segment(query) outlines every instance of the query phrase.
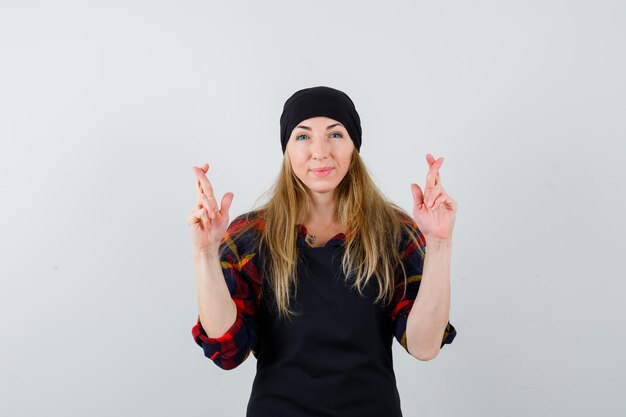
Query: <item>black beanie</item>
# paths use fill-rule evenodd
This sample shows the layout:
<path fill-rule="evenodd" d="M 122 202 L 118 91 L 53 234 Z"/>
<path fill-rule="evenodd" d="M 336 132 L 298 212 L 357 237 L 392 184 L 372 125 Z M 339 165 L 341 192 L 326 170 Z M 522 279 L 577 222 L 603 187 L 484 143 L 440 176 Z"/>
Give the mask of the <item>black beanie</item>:
<path fill-rule="evenodd" d="M 284 154 L 289 138 L 293 129 L 302 121 L 312 117 L 323 116 L 329 117 L 342 123 L 348 132 L 358 152 L 360 151 L 362 131 L 360 123 L 360 118 L 351 99 L 342 91 L 332 88 L 324 86 L 318 86 L 300 90 L 296 92 L 285 102 L 280 120 L 281 138 L 282 150 Z"/>

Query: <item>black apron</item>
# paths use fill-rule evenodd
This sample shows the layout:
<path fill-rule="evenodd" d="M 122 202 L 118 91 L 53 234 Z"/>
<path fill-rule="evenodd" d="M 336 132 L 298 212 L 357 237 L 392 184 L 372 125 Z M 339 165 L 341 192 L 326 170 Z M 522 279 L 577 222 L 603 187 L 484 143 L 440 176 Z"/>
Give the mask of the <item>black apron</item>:
<path fill-rule="evenodd" d="M 307 247 L 299 247 L 298 278 L 299 282 L 296 294 L 292 291 L 292 308 L 301 314 L 290 321 L 278 317 L 272 294 L 264 279 L 262 297 L 257 316 L 258 338 L 257 371 L 247 409 L 246 417 L 382 417 L 402 417 L 402 412 L 393 369 L 392 350 L 393 333 L 391 320 L 388 316 L 390 306 L 383 307 L 373 302 L 378 292 L 378 283 L 373 276 L 361 295 L 356 288 L 351 290 L 345 283 L 341 265 L 344 246 Z"/>

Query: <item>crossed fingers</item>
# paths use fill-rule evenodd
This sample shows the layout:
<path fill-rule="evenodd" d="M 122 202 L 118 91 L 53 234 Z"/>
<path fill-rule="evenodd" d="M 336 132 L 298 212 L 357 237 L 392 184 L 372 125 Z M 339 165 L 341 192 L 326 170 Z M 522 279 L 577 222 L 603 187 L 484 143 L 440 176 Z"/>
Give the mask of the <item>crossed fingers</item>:
<path fill-rule="evenodd" d="M 218 208 L 217 202 L 214 196 L 213 188 L 205 174 L 205 170 L 195 167 L 194 166 L 194 171 L 198 179 L 196 183 L 197 208 L 205 207 L 209 214 L 210 218 L 215 218 Z M 206 168 L 208 172 L 208 164 L 205 164 Z"/>
<path fill-rule="evenodd" d="M 436 160 L 434 158 L 430 153 L 426 157 L 430 167 L 426 177 L 426 183 L 424 191 L 423 201 L 428 209 L 435 209 L 434 205 L 442 194 L 445 195 L 441 182 L 439 170 L 443 162 L 443 156 Z"/>

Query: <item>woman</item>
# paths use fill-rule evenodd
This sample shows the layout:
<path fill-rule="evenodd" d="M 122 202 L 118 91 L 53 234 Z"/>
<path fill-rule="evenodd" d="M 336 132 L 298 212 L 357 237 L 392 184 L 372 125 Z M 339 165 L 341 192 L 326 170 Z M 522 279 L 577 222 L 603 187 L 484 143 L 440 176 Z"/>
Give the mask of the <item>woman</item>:
<path fill-rule="evenodd" d="M 222 369 L 234 369 L 252 353 L 257 360 L 257 371 L 247 409 L 247 416 L 402 416 L 392 361 L 391 347 L 394 336 L 409 354 L 424 361 L 434 358 L 444 344 L 451 343 L 457 332 L 449 321 L 451 239 L 457 205 L 444 191 L 438 174 L 444 158 L 426 157 L 429 167 L 424 194 L 418 184 L 412 184 L 414 221 L 403 209 L 384 198 L 371 179 L 360 156 L 361 136 L 360 118 L 351 99 L 343 91 L 321 86 L 296 91 L 285 103 L 281 119 L 281 143 L 284 156 L 281 170 L 267 203 L 228 222 L 233 193 L 224 194 L 219 208 L 206 174 L 209 166 L 193 167 L 197 178 L 197 205 L 187 217 L 193 237 L 197 277 L 199 314 L 191 334 L 206 356 Z"/>

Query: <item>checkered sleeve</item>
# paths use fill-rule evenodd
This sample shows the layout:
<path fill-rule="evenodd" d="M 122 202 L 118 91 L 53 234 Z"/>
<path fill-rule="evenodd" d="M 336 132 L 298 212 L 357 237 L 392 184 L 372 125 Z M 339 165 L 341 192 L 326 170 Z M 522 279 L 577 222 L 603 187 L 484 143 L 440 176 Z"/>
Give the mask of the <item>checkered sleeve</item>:
<path fill-rule="evenodd" d="M 407 278 L 406 287 L 406 293 L 403 297 L 404 287 L 404 282 L 400 276 L 395 287 L 390 316 L 393 322 L 394 336 L 404 349 L 408 352 L 406 336 L 406 328 L 408 316 L 418 293 L 422 276 L 424 258 L 418 248 L 418 243 L 423 252 L 426 252 L 425 238 L 415 223 L 408 224 L 418 235 L 417 241 L 412 239 L 403 230 L 403 243 L 401 246 L 401 256 L 406 273 Z M 456 335 L 456 329 L 449 321 L 446 326 L 441 344 L 441 347 L 452 342 Z"/>
<path fill-rule="evenodd" d="M 252 232 L 233 240 L 233 235 L 238 231 L 246 220 L 242 220 L 240 216 L 229 225 L 220 245 L 220 261 L 225 281 L 237 309 L 237 314 L 235 322 L 223 335 L 213 338 L 208 336 L 200 321 L 200 315 L 192 329 L 192 334 L 195 341 L 204 351 L 204 355 L 211 360 L 219 367 L 225 370 L 229 370 L 239 366 L 252 352 L 256 358 L 257 338 L 256 314 L 260 292 L 260 274 L 255 263 L 257 253 L 252 250 Z"/>

